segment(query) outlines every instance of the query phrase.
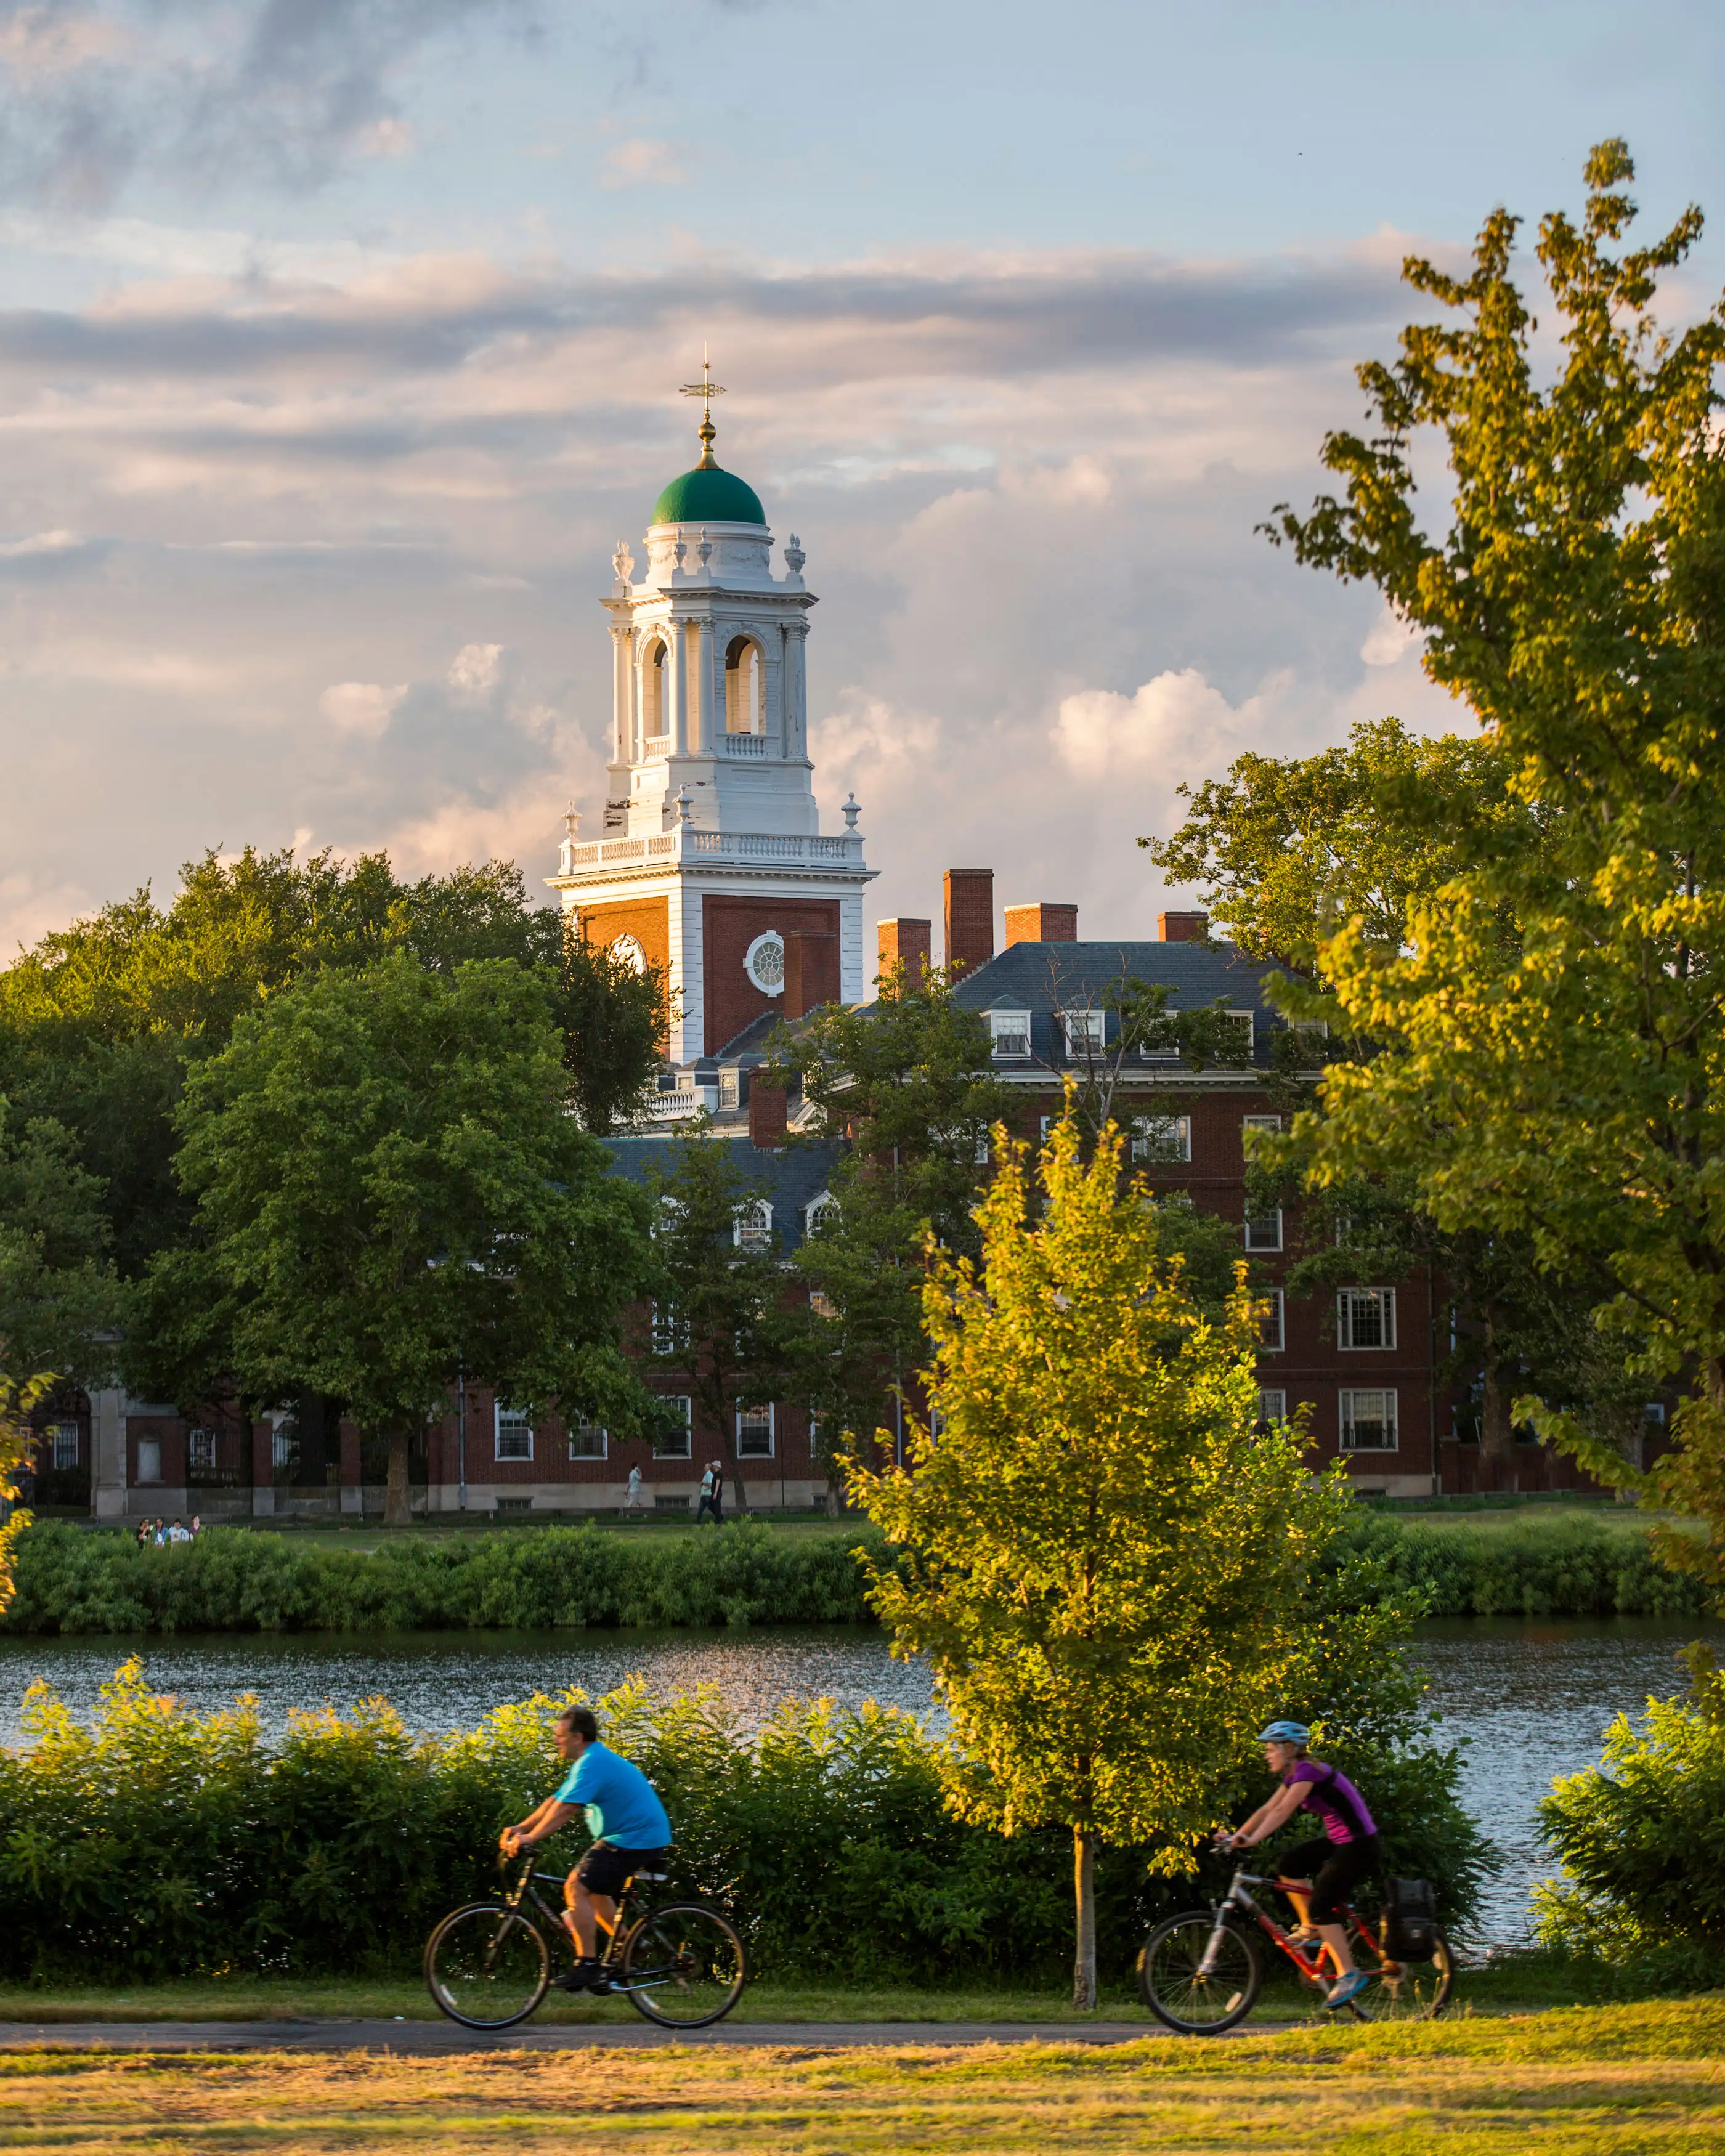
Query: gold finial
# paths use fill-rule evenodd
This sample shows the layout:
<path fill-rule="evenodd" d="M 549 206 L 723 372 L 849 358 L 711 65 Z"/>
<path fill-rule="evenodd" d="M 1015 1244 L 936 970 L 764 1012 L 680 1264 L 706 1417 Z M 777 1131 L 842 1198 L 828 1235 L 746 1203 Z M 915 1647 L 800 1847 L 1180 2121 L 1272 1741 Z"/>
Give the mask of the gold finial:
<path fill-rule="evenodd" d="M 698 434 L 703 445 L 699 468 L 714 468 L 716 464 L 712 454 L 712 445 L 716 432 L 711 418 L 711 398 L 726 393 L 724 388 L 713 382 L 707 348 L 704 342 L 703 353 L 703 377 L 702 382 L 684 385 L 679 393 L 686 397 L 700 397 L 703 403 L 703 415 Z"/>

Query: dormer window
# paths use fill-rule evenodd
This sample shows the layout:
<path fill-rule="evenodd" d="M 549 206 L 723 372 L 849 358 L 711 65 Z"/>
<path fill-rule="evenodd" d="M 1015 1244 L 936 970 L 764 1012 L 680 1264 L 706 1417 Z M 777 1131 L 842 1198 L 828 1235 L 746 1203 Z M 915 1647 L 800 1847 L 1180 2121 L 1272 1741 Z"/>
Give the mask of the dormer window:
<path fill-rule="evenodd" d="M 1084 1060 L 1101 1054 L 1105 1044 L 1106 1014 L 1099 1010 L 1083 1010 L 1061 1014 L 1068 1058 L 1074 1060 Z"/>
<path fill-rule="evenodd" d="M 737 1248 L 761 1249 L 769 1247 L 773 1238 L 773 1208 L 767 1201 L 757 1200 L 740 1207 L 734 1218 L 733 1237 Z"/>
<path fill-rule="evenodd" d="M 1011 1010 L 996 1009 L 987 1014 L 991 1030 L 994 1060 L 1027 1060 L 1031 1054 L 1030 1038 L 1031 1014 L 1028 1010 Z"/>

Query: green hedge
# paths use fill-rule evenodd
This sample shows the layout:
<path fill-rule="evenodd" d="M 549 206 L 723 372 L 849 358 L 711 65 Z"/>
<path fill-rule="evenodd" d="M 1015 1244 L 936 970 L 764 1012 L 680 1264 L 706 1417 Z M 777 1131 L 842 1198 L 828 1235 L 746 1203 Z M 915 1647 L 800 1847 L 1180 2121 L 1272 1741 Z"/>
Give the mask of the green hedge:
<path fill-rule="evenodd" d="M 130 1537 L 43 1522 L 28 1529 L 18 1548 L 18 1596 L 0 1620 L 7 1632 L 123 1635 L 171 1631 L 292 1630 L 361 1631 L 471 1627 L 715 1625 L 872 1622 L 854 1552 L 878 1540 L 869 1528 L 838 1535 L 787 1536 L 746 1521 L 698 1537 L 633 1537 L 589 1526 L 389 1542 L 369 1555 L 246 1530 L 210 1529 L 196 1544 L 138 1549 Z M 1358 1520 L 1337 1542 L 1331 1563 L 1423 1599 L 1431 1615 L 1702 1615 L 1711 1605 L 1700 1582 L 1664 1568 L 1641 1531 L 1571 1518 L 1484 1532 L 1379 1517 Z"/>
<path fill-rule="evenodd" d="M 382 1701 L 345 1718 L 330 1712 L 298 1717 L 273 1748 L 248 1706 L 203 1718 L 152 1694 L 137 1662 L 116 1675 L 90 1727 L 80 1726 L 42 1684 L 26 1702 L 31 1748 L 0 1754 L 0 1974 L 12 1980 L 138 1980 L 243 1970 L 314 1974 L 413 1969 L 432 1922 L 448 1908 L 495 1887 L 495 1834 L 557 1784 L 548 1697 L 501 1708 L 471 1733 L 415 1739 Z M 870 1982 L 999 1976 L 1059 1979 L 1071 1957 L 1071 1844 L 1059 1832 L 1003 1837 L 953 1820 L 942 1805 L 933 1739 L 901 1712 L 788 1704 L 757 1738 L 746 1741 L 715 1692 L 656 1702 L 635 1685 L 598 1703 L 607 1738 L 641 1763 L 665 1797 L 677 1835 L 673 1890 L 715 1899 L 741 1922 L 759 1974 Z M 1393 1869 L 1434 1878 L 1453 1919 L 1471 1908 L 1489 1853 L 1458 1801 L 1455 1753 L 1383 1742 L 1333 1753 L 1363 1784 L 1389 1840 Z M 1098 1868 L 1102 1967 L 1123 1980 L 1149 1922 L 1194 1897 L 1192 1882 L 1152 1881 L 1132 1851 L 1108 1851 Z M 1242 1759 L 1236 1793 L 1265 1794 L 1262 1763 Z M 579 1843 L 567 1833 L 548 1861 L 572 1862 Z"/>

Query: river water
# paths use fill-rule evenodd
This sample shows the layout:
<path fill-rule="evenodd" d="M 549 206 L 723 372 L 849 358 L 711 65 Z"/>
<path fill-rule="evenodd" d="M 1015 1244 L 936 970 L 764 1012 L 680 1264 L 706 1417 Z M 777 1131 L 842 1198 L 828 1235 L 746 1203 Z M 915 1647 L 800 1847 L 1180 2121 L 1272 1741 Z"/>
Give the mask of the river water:
<path fill-rule="evenodd" d="M 598 1695 L 637 1672 L 659 1692 L 715 1684 L 745 1723 L 757 1724 L 784 1698 L 829 1697 L 847 1706 L 870 1698 L 927 1714 L 932 1692 L 926 1667 L 893 1661 L 879 1632 L 841 1627 L 726 1632 L 676 1631 L 400 1634 L 361 1640 L 321 1635 L 180 1636 L 146 1640 L 0 1639 L 0 1743 L 20 1743 L 23 1691 L 33 1677 L 45 1677 L 81 1719 L 98 1705 L 98 1687 L 127 1653 L 142 1653 L 151 1686 L 207 1712 L 246 1691 L 257 1694 L 267 1727 L 280 1728 L 290 1711 L 330 1704 L 342 1708 L 382 1692 L 414 1728 L 438 1732 L 470 1727 L 496 1705 L 576 1685 Z M 1488 1889 L 1480 1933 L 1486 1945 L 1510 1945 L 1526 1937 L 1529 1887 L 1553 1868 L 1539 1841 L 1535 1808 L 1555 1777 L 1593 1764 L 1608 1722 L 1685 1688 L 1676 1650 L 1707 1628 L 1692 1620 L 1471 1620 L 1424 1625 L 1417 1642 L 1445 1743 L 1465 1745 L 1464 1796 L 1506 1859 Z"/>

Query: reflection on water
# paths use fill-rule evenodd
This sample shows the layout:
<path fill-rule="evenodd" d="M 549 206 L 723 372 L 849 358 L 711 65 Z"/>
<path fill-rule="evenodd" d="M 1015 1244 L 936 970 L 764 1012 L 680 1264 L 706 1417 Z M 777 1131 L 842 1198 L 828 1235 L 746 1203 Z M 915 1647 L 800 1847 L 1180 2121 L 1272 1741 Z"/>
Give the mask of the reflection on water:
<path fill-rule="evenodd" d="M 658 1692 L 714 1684 L 747 1725 L 757 1725 L 786 1697 L 831 1697 L 849 1706 L 872 1698 L 924 1713 L 932 1702 L 927 1669 L 892 1661 L 880 1633 L 841 1627 L 740 1632 L 670 1631 L 396 1635 L 372 1640 L 229 1635 L 150 1640 L 141 1645 L 151 1684 L 203 1712 L 228 1704 L 239 1691 L 256 1692 L 267 1727 L 279 1730 L 293 1708 L 344 1707 L 382 1691 L 416 1730 L 470 1727 L 495 1705 L 575 1685 L 597 1695 L 637 1672 Z M 1528 1887 L 1552 1869 L 1538 1843 L 1535 1808 L 1556 1774 L 1573 1773 L 1596 1760 L 1601 1732 L 1614 1716 L 1684 1688 L 1675 1651 L 1706 1627 L 1686 1620 L 1487 1620 L 1438 1622 L 1421 1628 L 1420 1643 L 1446 1743 L 1466 1743 L 1463 1795 L 1507 1860 L 1489 1892 L 1483 1933 L 1490 1943 L 1508 1943 L 1525 1935 Z M 23 1689 L 35 1675 L 47 1677 L 80 1719 L 96 1705 L 99 1684 L 138 1642 L 121 1640 L 0 1640 L 0 1743 L 18 1743 Z"/>

